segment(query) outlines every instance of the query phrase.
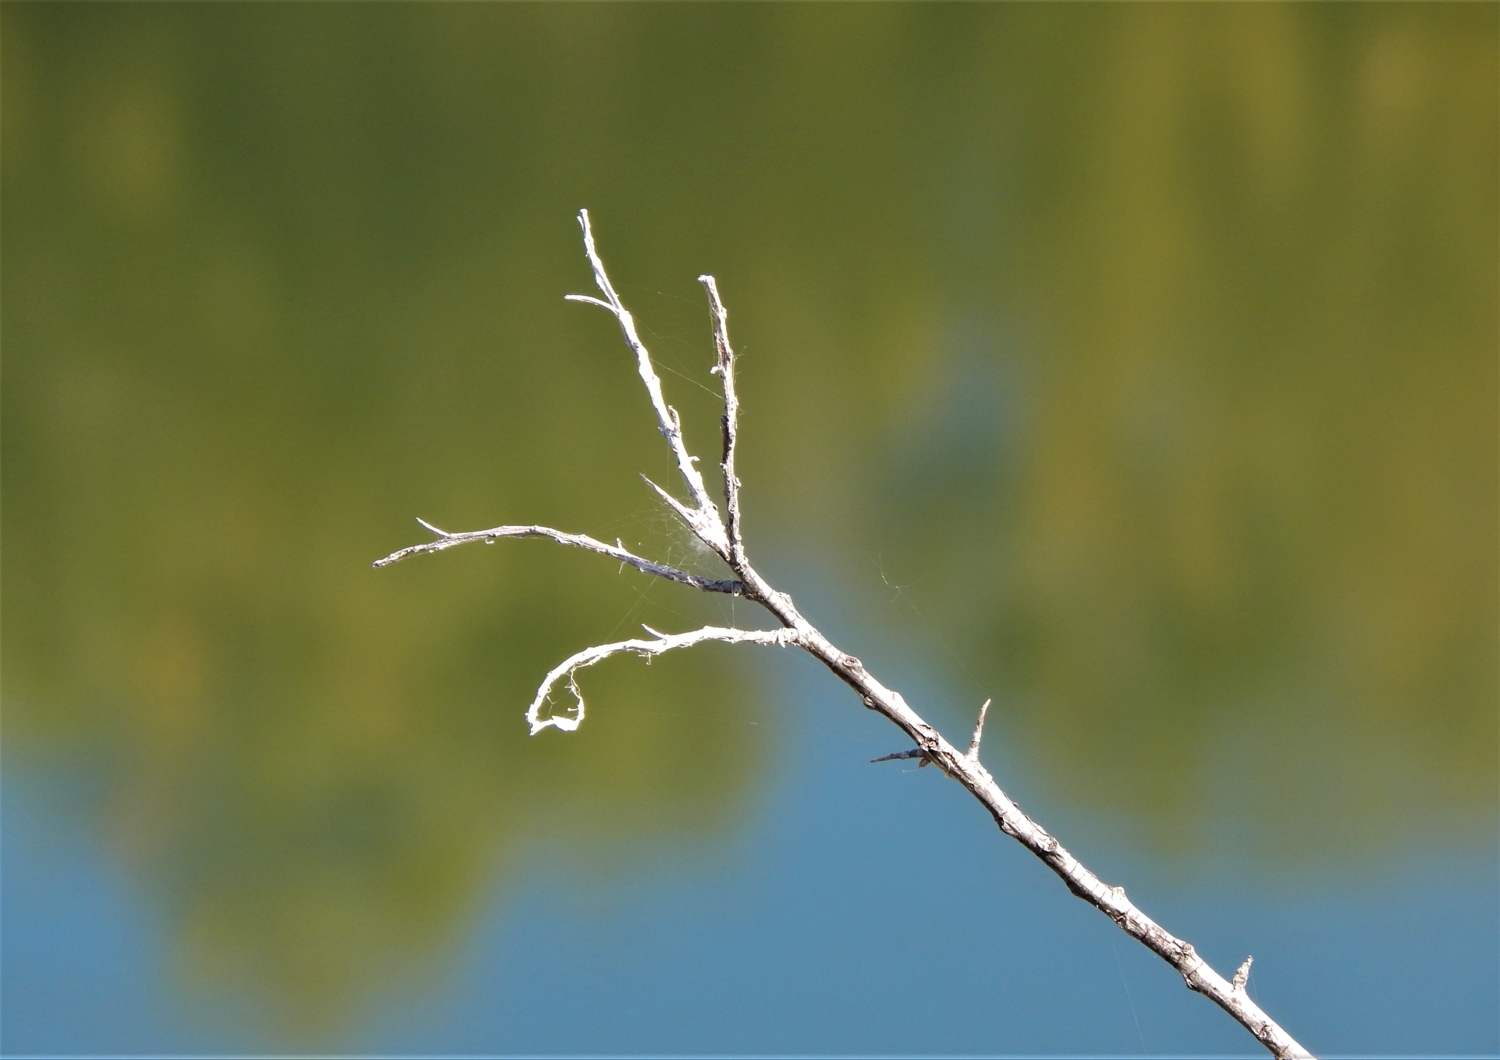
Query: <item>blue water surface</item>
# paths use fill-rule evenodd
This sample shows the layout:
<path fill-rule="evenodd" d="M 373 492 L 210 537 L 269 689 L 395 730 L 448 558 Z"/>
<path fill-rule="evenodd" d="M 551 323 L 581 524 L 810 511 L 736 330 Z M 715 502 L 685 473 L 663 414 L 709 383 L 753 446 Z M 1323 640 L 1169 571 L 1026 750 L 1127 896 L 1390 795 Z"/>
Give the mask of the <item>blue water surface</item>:
<path fill-rule="evenodd" d="M 375 999 L 332 1051 L 365 1054 L 1262 1055 L 1241 1029 L 1004 836 L 967 794 L 935 771 L 868 759 L 900 748 L 898 734 L 809 661 L 768 653 L 787 742 L 748 822 L 712 849 L 650 857 L 607 891 L 580 881 L 563 856 L 538 845 L 522 886 L 497 896 L 462 944 L 419 989 Z M 1107 879 L 1126 884 L 1138 904 L 1228 974 L 1249 951 L 1257 957 L 1251 986 L 1259 1002 L 1307 1045 L 1325 1055 L 1495 1055 L 1499 988 L 1496 863 L 1475 853 L 1427 854 L 1330 883 L 1272 888 L 1203 873 L 1177 889 L 1122 848 L 1097 851 Z M 150 900 L 89 832 L 57 807 L 68 779 L 30 766 L 6 770 L 4 792 L 4 1051 L 22 1054 L 193 1054 L 276 1051 L 248 1002 L 183 994 Z M 1004 773 L 1004 726 L 995 726 L 986 758 Z M 906 674 L 905 688 L 922 692 L 920 674 Z"/>

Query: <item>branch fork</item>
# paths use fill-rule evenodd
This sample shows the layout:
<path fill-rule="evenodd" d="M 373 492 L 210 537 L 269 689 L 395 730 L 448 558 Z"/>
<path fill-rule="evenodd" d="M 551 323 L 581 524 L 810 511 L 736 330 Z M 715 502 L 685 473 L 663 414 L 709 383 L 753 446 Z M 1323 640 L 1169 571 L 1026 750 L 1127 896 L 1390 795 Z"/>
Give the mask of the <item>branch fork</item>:
<path fill-rule="evenodd" d="M 726 312 L 713 276 L 699 276 L 708 298 L 716 358 L 709 372 L 719 377 L 723 388 L 722 445 L 723 512 L 711 497 L 684 440 L 680 416 L 666 401 L 654 365 L 597 252 L 587 210 L 579 213 L 586 257 L 602 297 L 568 294 L 567 299 L 603 308 L 616 318 L 651 402 L 658 428 L 667 444 L 687 492 L 686 504 L 652 481 L 646 481 L 699 539 L 721 558 L 734 576 L 714 581 L 631 553 L 617 540 L 613 546 L 592 538 L 537 525 L 508 525 L 454 534 L 418 519 L 437 539 L 399 550 L 373 564 L 381 568 L 411 556 L 481 541 L 491 544 L 502 538 L 538 537 L 600 554 L 643 573 L 706 591 L 743 597 L 764 606 L 780 627 L 769 631 L 708 626 L 682 633 L 664 633 L 645 627 L 646 637 L 588 647 L 564 660 L 546 675 L 525 715 L 532 735 L 550 727 L 565 732 L 576 730 L 585 719 L 585 704 L 576 679 L 579 671 L 618 654 L 633 654 L 645 658 L 710 641 L 800 648 L 810 653 L 859 695 L 863 705 L 884 715 L 910 738 L 916 746 L 872 761 L 919 758 L 961 783 L 991 814 L 1001 831 L 1021 843 L 1063 880 L 1067 887 L 1176 969 L 1190 989 L 1205 994 L 1241 1024 L 1279 1060 L 1309 1060 L 1313 1056 L 1256 1005 L 1246 991 L 1251 961 L 1248 957 L 1230 981 L 1217 974 L 1190 945 L 1159 926 L 1130 901 L 1122 888 L 1106 885 L 1010 799 L 978 759 L 989 700 L 982 705 L 967 752 L 960 752 L 911 708 L 900 694 L 880 683 L 859 660 L 836 647 L 798 611 L 790 596 L 773 588 L 748 561 L 741 534 L 740 483 L 735 471 L 738 405 Z M 574 702 L 562 712 L 550 710 L 551 695 L 561 683 Z"/>

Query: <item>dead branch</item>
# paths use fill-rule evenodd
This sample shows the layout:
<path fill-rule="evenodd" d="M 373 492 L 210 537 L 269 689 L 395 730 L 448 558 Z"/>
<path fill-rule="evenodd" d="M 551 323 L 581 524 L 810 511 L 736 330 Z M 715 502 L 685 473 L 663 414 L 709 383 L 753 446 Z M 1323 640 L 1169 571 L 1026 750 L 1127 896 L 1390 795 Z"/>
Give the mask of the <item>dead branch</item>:
<path fill-rule="evenodd" d="M 565 660 L 546 675 L 526 715 L 533 735 L 548 727 L 571 732 L 584 721 L 584 703 L 576 681 L 577 671 L 617 654 L 632 653 L 646 657 L 708 641 L 801 647 L 857 692 L 865 706 L 883 714 L 910 738 L 916 746 L 873 761 L 916 758 L 935 766 L 967 788 L 992 815 L 1000 829 L 1030 850 L 1078 896 L 1109 916 L 1117 925 L 1176 969 L 1188 987 L 1209 997 L 1248 1030 L 1279 1060 L 1313 1057 L 1248 997 L 1249 958 L 1229 982 L 1207 964 L 1190 944 L 1168 933 L 1136 907 L 1121 888 L 1105 884 L 1008 798 L 978 758 L 988 700 L 982 708 L 967 752 L 960 752 L 892 690 L 877 681 L 856 657 L 839 650 L 797 610 L 790 596 L 771 587 L 748 561 L 741 536 L 738 478 L 735 473 L 738 403 L 734 382 L 734 358 L 727 336 L 727 315 L 712 276 L 701 276 L 712 314 L 716 361 L 710 372 L 721 377 L 724 396 L 722 469 L 727 520 L 710 496 L 683 438 L 679 414 L 666 403 L 654 366 L 597 253 L 587 210 L 579 212 L 586 254 L 603 299 L 580 295 L 566 297 L 602 307 L 616 316 L 650 398 L 658 424 L 686 486 L 691 504 L 684 504 L 647 479 L 699 539 L 720 556 L 737 578 L 713 581 L 660 564 L 590 538 L 538 526 L 505 526 L 454 535 L 423 522 L 438 540 L 400 550 L 374 564 L 382 567 L 419 552 L 433 552 L 475 541 L 492 542 L 503 537 L 541 537 L 599 553 L 653 575 L 714 592 L 732 593 L 763 605 L 782 627 L 772 632 L 711 627 L 671 635 L 647 629 L 651 637 L 589 647 Z M 554 686 L 565 679 L 575 702 L 572 713 L 541 715 Z"/>

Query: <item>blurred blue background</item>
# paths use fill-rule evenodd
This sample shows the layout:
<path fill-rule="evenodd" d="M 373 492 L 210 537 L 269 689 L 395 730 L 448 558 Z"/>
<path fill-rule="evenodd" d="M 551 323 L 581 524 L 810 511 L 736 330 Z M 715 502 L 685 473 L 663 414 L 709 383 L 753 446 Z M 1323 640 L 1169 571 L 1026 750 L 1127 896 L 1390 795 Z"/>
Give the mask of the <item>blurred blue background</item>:
<path fill-rule="evenodd" d="M 1005 837 L 954 783 L 872 757 L 902 748 L 897 733 L 809 660 L 724 646 L 587 671 L 588 723 L 528 739 L 522 714 L 541 675 L 577 648 L 652 627 L 757 621 L 747 610 L 539 542 L 508 542 L 371 571 L 369 561 L 423 537 L 414 515 L 453 530 L 534 521 L 595 535 L 707 574 L 715 568 L 637 478 L 672 479 L 629 357 L 606 315 L 561 300 L 591 287 L 573 215 L 589 206 L 603 254 L 705 459 L 717 446 L 708 321 L 696 275 L 717 275 L 741 359 L 742 473 L 751 556 L 825 631 L 960 743 L 982 699 L 993 697 L 984 758 L 1003 786 L 1084 861 L 1227 973 L 1253 952 L 1252 994 L 1320 1054 L 1492 1055 L 1500 1049 L 1500 876 L 1497 841 L 1497 9 L 1490 5 L 7 5 L 3 21 L 3 775 L 0 1046 L 7 1053 L 1257 1054 L 1253 1040 Z"/>

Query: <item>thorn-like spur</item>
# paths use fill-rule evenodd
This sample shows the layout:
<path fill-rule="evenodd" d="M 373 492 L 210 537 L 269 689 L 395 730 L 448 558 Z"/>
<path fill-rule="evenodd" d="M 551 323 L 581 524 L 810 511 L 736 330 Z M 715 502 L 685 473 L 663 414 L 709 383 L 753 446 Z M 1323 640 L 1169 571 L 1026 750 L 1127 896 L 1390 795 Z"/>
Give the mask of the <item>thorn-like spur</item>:
<path fill-rule="evenodd" d="M 977 762 L 985 719 L 992 700 L 987 699 L 981 707 L 966 757 Z"/>
<path fill-rule="evenodd" d="M 923 759 L 923 766 L 927 763 L 927 752 L 920 748 L 907 749 L 870 760 L 872 764 L 887 761 L 917 758 Z"/>

